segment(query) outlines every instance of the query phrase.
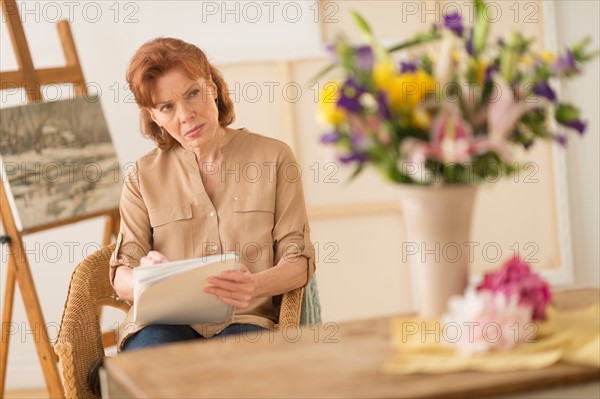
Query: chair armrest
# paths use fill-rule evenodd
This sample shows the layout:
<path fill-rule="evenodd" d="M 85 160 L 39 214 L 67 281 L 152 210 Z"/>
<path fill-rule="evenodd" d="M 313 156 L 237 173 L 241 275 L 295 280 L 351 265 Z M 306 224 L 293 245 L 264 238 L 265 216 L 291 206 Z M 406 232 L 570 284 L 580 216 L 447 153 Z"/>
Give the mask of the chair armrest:
<path fill-rule="evenodd" d="M 279 327 L 284 328 L 292 326 L 298 326 L 300 322 L 302 300 L 304 291 L 304 287 L 299 287 L 282 295 L 282 298 L 279 316 Z"/>

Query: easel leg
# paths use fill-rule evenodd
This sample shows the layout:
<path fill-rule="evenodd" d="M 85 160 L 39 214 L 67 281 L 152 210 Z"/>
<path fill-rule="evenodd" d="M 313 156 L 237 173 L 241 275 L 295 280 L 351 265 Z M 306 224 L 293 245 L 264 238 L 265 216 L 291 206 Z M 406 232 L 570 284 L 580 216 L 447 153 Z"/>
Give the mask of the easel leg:
<path fill-rule="evenodd" d="M 106 246 L 111 244 L 113 237 L 116 239 L 119 233 L 120 229 L 120 215 L 118 210 L 113 212 L 106 217 L 104 237 L 103 240 L 103 245 Z"/>
<path fill-rule="evenodd" d="M 106 217 L 105 224 L 105 228 L 103 240 L 103 246 L 106 246 L 110 244 L 114 228 L 114 216 L 110 215 Z"/>
<path fill-rule="evenodd" d="M 64 398 L 64 396 L 61 379 L 57 367 L 57 360 L 50 342 L 44 319 L 30 269 L 27 260 L 22 256 L 14 256 L 15 260 L 17 281 L 19 285 L 31 329 L 33 329 L 36 348 L 49 394 L 51 398 Z M 23 254 L 22 247 L 17 253 Z"/>
<path fill-rule="evenodd" d="M 15 274 L 13 257 L 10 256 L 8 261 L 5 286 L 5 295 L 4 306 L 2 316 L 2 328 L 0 348 L 0 398 L 4 397 L 8 352 L 13 305 L 15 284 Z"/>

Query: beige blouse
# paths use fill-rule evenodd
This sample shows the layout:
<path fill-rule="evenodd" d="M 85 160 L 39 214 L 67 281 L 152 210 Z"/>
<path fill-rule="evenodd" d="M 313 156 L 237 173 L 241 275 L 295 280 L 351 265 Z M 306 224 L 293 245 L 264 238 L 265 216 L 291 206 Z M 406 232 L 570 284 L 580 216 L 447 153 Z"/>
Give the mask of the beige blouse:
<path fill-rule="evenodd" d="M 160 252 L 172 261 L 236 251 L 252 273 L 257 273 L 277 265 L 284 255 L 288 259 L 303 255 L 308 261 L 308 280 L 315 271 L 315 251 L 310 239 L 310 232 L 301 179 L 301 170 L 290 147 L 281 141 L 250 132 L 246 129 L 235 130 L 227 128 L 235 135 L 222 149 L 223 155 L 218 181 L 212 202 L 205 191 L 195 154 L 177 145 L 166 151 L 155 149 L 139 159 L 125 181 L 120 204 L 121 223 L 116 248 L 110 262 L 110 280 L 114 284 L 115 269 L 122 266 L 134 268 L 138 266 L 140 259 L 153 249 Z M 237 309 L 233 321 L 219 324 L 208 323 L 191 326 L 202 335 L 210 338 L 232 323 L 247 323 L 273 328 L 278 319 L 280 297 L 254 298 L 247 309 Z M 131 310 L 119 330 L 119 349 L 127 336 L 137 331 L 143 326 L 133 322 Z M 211 173 L 215 168 L 209 164 L 201 166 L 205 173 Z"/>

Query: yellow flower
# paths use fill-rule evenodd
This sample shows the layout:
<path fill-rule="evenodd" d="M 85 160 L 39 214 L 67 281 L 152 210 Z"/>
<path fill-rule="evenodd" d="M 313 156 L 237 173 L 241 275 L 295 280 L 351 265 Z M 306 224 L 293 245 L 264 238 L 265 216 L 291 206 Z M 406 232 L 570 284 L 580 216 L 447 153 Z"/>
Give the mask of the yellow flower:
<path fill-rule="evenodd" d="M 390 86 L 392 82 L 396 75 L 393 62 L 391 59 L 387 59 L 379 62 L 374 66 L 373 73 L 373 79 L 375 84 L 377 88 L 382 89 Z"/>
<path fill-rule="evenodd" d="M 423 100 L 426 94 L 434 92 L 435 88 L 435 81 L 428 73 L 422 70 L 400 74 L 396 74 L 393 64 L 389 59 L 376 65 L 373 73 L 373 77 L 376 87 L 386 93 L 390 106 L 393 111 L 397 112 L 403 109 L 413 108 Z"/>
<path fill-rule="evenodd" d="M 478 84 L 481 86 L 484 84 L 485 74 L 488 65 L 485 61 L 481 60 L 477 63 L 476 75 L 476 79 Z"/>
<path fill-rule="evenodd" d="M 411 116 L 411 120 L 412 124 L 422 129 L 427 130 L 431 127 L 431 118 L 429 114 L 426 110 L 421 107 L 417 107 L 413 112 Z"/>
<path fill-rule="evenodd" d="M 519 63 L 525 67 L 527 68 L 532 66 L 534 64 L 535 60 L 530 54 L 526 54 L 522 56 L 521 56 L 519 60 Z"/>
<path fill-rule="evenodd" d="M 463 56 L 461 52 L 457 50 L 453 50 L 452 53 L 452 60 L 457 63 L 459 63 L 461 60 Z"/>
<path fill-rule="evenodd" d="M 336 125 L 346 120 L 346 116 L 343 110 L 337 107 L 337 102 L 340 95 L 341 81 L 333 81 L 325 84 L 320 92 L 319 103 L 320 115 L 324 122 L 335 125 Z"/>
<path fill-rule="evenodd" d="M 417 70 L 419 71 L 402 74 L 398 76 L 395 83 L 394 92 L 390 94 L 392 104 L 400 108 L 404 106 L 411 108 L 415 107 L 422 102 L 426 95 L 426 94 L 435 92 L 435 81 L 428 73 L 422 70 Z"/>
<path fill-rule="evenodd" d="M 547 63 L 551 63 L 555 61 L 556 59 L 556 55 L 551 52 L 547 51 L 542 51 L 538 54 L 541 59 Z"/>

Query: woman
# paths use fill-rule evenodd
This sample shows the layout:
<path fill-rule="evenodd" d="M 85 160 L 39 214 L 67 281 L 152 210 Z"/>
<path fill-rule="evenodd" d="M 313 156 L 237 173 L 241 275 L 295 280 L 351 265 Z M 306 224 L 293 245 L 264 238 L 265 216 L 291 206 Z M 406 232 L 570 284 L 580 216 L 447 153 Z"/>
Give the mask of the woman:
<path fill-rule="evenodd" d="M 125 182 L 120 205 L 121 223 L 116 249 L 111 259 L 111 281 L 118 295 L 125 300 L 133 300 L 132 272 L 135 267 L 235 251 L 241 256 L 241 271 L 229 271 L 209 279 L 206 291 L 236 308 L 234 321 L 228 323 L 185 326 L 156 325 L 142 326 L 132 323 L 131 311 L 119 333 L 119 350 L 126 350 L 186 339 L 219 336 L 264 328 L 272 330 L 279 317 L 275 296 L 307 284 L 314 270 L 314 248 L 311 243 L 299 168 L 291 149 L 283 142 L 241 129 L 235 130 L 228 127 L 234 119 L 233 105 L 220 72 L 208 62 L 206 55 L 194 45 L 172 38 L 158 38 L 143 45 L 132 58 L 126 77 L 141 112 L 142 132 L 156 143 L 157 148 L 140 158 Z"/>

